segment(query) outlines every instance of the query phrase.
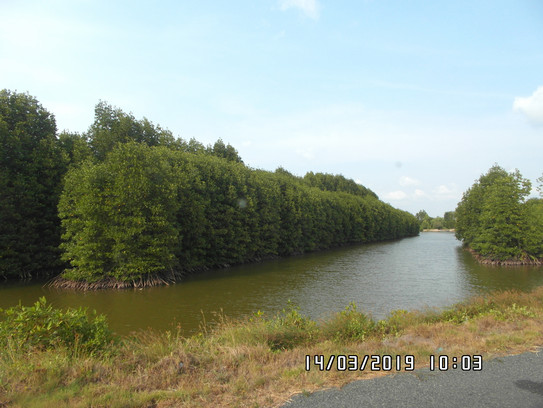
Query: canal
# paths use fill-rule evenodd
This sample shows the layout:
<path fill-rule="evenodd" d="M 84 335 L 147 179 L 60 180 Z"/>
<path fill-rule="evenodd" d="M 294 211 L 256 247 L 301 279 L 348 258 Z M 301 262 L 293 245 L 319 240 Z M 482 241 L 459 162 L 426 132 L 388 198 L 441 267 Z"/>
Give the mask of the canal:
<path fill-rule="evenodd" d="M 409 309 L 440 308 L 478 294 L 507 289 L 529 290 L 543 284 L 543 267 L 512 267 L 483 266 L 477 263 L 469 253 L 461 249 L 460 244 L 451 232 L 424 232 L 418 236 L 395 241 L 353 246 L 316 253 L 209 271 L 188 277 L 182 282 L 172 285 L 145 289 L 115 290 L 104 290 L 88 292 L 44 287 L 42 282 L 4 284 L 0 286 L 0 309 L 18 304 L 31 305 L 42 295 L 56 307 L 86 307 L 107 315 L 111 328 L 121 334 L 150 327 L 162 330 L 180 325 L 186 335 L 195 332 L 204 318 L 208 322 L 216 319 L 218 313 L 235 318 L 247 316 L 259 310 L 271 314 L 284 308 L 290 300 L 299 306 L 302 312 L 316 319 L 324 318 L 331 313 L 342 310 L 351 302 L 355 302 L 360 309 L 369 313 L 375 318 L 383 318 L 394 309 Z"/>

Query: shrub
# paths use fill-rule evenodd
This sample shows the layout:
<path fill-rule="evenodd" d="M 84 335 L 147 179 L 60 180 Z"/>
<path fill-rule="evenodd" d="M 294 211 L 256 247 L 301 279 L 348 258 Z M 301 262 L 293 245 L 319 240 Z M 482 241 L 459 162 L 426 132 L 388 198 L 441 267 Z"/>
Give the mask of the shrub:
<path fill-rule="evenodd" d="M 59 309 L 55 309 L 47 303 L 45 297 L 41 297 L 33 306 L 24 306 L 20 305 L 4 310 L 0 308 L 0 315 L 3 319 L 0 323 L 0 346 L 4 347 L 11 343 L 19 350 L 42 349 L 48 349 L 63 346 L 74 352 L 79 351 L 94 353 L 104 350 L 116 340 L 108 327 L 105 315 L 98 315 L 93 311 L 90 318 L 83 308 L 74 309 L 70 308 L 65 311 Z"/>
<path fill-rule="evenodd" d="M 287 307 L 273 319 L 267 322 L 266 335 L 266 340 L 270 348 L 275 351 L 291 349 L 311 339 L 316 332 L 318 325 L 308 317 L 301 314 L 298 306 L 289 301 Z"/>
<path fill-rule="evenodd" d="M 362 312 L 358 311 L 355 303 L 351 302 L 344 310 L 335 315 L 335 317 L 323 325 L 323 331 L 325 335 L 331 336 L 337 341 L 363 341 L 367 335 L 373 333 L 377 327 L 372 318 Z"/>

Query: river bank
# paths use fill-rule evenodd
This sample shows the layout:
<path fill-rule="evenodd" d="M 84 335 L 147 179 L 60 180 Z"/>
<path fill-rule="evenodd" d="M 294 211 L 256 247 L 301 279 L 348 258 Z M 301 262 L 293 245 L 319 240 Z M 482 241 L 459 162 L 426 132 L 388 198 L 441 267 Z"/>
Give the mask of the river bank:
<path fill-rule="evenodd" d="M 526 265 L 535 266 L 539 266 L 543 265 L 543 259 L 534 258 L 527 256 L 523 258 L 519 259 L 497 259 L 491 255 L 487 256 L 483 256 L 476 251 L 469 247 L 464 247 L 465 250 L 471 253 L 476 260 L 480 263 L 485 265 L 508 266 L 522 266 Z"/>
<path fill-rule="evenodd" d="M 204 326 L 195 336 L 184 337 L 176 330 L 161 332 L 149 330 L 126 336 L 103 352 L 91 354 L 79 350 L 60 347 L 23 350 L 14 346 L 13 339 L 3 338 L 3 352 L 0 358 L 0 404 L 16 407 L 84 407 L 144 407 L 279 406 L 295 393 L 306 393 L 326 387 L 339 386 L 357 379 L 374 377 L 396 371 L 383 366 L 385 356 L 402 361 L 400 371 L 408 369 L 406 356 L 412 356 L 415 368 L 428 366 L 431 355 L 466 356 L 482 355 L 483 361 L 495 356 L 524 351 L 543 344 L 543 287 L 527 293 L 505 291 L 474 298 L 441 311 L 395 311 L 383 320 L 375 321 L 352 306 L 324 321 L 314 321 L 301 313 L 294 305 L 289 305 L 278 315 L 269 318 L 258 312 L 245 320 L 231 321 L 223 315 L 220 324 L 212 328 Z M 322 361 L 329 362 L 332 355 L 358 356 L 360 364 L 366 356 L 379 356 L 380 362 L 354 371 L 341 369 L 339 360 L 333 360 L 329 370 L 314 364 L 314 356 L 323 356 Z M 312 363 L 308 372 L 306 366 L 308 354 Z"/>
<path fill-rule="evenodd" d="M 174 321 L 182 326 L 183 334 L 188 335 L 198 332 L 203 313 L 208 322 L 218 320 L 214 313 L 221 310 L 232 319 L 243 319 L 258 309 L 271 316 L 283 309 L 289 299 L 301 307 L 301 312 L 314 320 L 328 317 L 332 313 L 340 311 L 351 301 L 377 319 L 383 319 L 392 311 L 398 309 L 412 310 L 427 307 L 445 307 L 479 294 L 513 289 L 528 291 L 543 285 L 543 269 L 534 266 L 512 267 L 485 266 L 477 262 L 470 253 L 462 249 L 452 233 L 429 233 L 415 237 L 381 243 L 348 246 L 336 249 L 207 271 L 188 276 L 180 283 L 143 289 L 79 291 L 71 289 L 61 289 L 44 286 L 45 282 L 6 282 L 0 286 L 0 308 L 8 308 L 18 304 L 31 305 L 44 295 L 54 307 L 89 308 L 107 316 L 110 327 L 119 335 L 128 335 L 131 331 L 145 330 L 149 327 L 162 331 L 171 329 Z"/>

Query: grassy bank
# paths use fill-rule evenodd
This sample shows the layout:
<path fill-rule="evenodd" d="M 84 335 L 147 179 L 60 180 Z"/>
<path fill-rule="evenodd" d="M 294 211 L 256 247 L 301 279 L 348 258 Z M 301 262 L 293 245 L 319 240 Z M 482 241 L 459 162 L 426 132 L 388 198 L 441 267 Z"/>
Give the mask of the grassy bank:
<path fill-rule="evenodd" d="M 263 407 L 280 405 L 296 392 L 308 393 L 323 387 L 340 386 L 353 380 L 386 374 L 382 371 L 337 371 L 336 366 L 330 371 L 321 371 L 314 366 L 307 372 L 305 368 L 305 355 L 323 355 L 326 362 L 331 354 L 358 355 L 361 361 L 364 355 L 397 356 L 413 355 L 416 369 L 428 365 L 430 355 L 446 354 L 450 356 L 482 354 L 485 361 L 495 356 L 529 350 L 543 344 L 543 287 L 529 293 L 505 292 L 474 298 L 441 311 L 395 311 L 386 320 L 374 321 L 352 305 L 325 321 L 315 322 L 300 313 L 295 306 L 289 305 L 278 316 L 266 317 L 259 313 L 243 321 L 229 321 L 226 317 L 214 328 L 202 328 L 200 334 L 185 338 L 176 330 L 165 332 L 144 331 L 121 339 L 111 337 L 101 319 L 82 322 L 75 312 L 68 316 L 57 314 L 54 319 L 42 317 L 50 313 L 57 313 L 42 304 L 39 324 L 31 320 L 38 312 L 20 308 L 7 317 L 0 329 L 0 406 L 29 407 L 214 407 L 218 406 Z M 23 337 L 9 331 L 8 323 L 16 326 Z M 69 325 L 54 323 L 69 318 Z"/>

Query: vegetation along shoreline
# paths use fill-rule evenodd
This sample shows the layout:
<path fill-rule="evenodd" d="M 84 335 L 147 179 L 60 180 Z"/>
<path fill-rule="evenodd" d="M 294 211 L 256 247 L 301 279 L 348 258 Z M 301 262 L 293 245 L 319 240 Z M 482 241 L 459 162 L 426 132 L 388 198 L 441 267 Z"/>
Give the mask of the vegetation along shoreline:
<path fill-rule="evenodd" d="M 407 370 L 412 361 L 416 369 L 429 366 L 432 356 L 441 363 L 439 356 L 469 356 L 470 361 L 484 363 L 493 357 L 532 350 L 543 345 L 543 286 L 529 292 L 508 291 L 485 294 L 440 310 L 411 311 L 397 310 L 384 319 L 376 321 L 352 304 L 326 320 L 314 321 L 300 312 L 299 308 L 291 304 L 275 316 L 266 316 L 258 312 L 245 319 L 233 321 L 224 316 L 216 326 L 202 326 L 199 333 L 185 338 L 178 328 L 164 332 L 144 330 L 120 338 L 109 330 L 106 318 L 80 309 L 53 309 L 43 298 L 33 306 L 17 306 L 0 311 L 0 370 L 0 405 L 30 408 L 53 404 L 57 407 L 101 407 L 152 406 L 157 407 L 278 406 L 297 393 L 308 393 L 319 389 L 344 385 L 352 381 Z M 398 371 L 395 362 L 388 371 L 381 360 L 374 368 L 343 370 L 334 359 L 330 370 L 320 369 L 311 358 L 322 355 L 322 361 L 329 362 L 332 355 L 358 356 L 361 362 L 364 356 L 390 356 L 391 362 L 402 361 Z M 448 358 L 446 370 L 452 370 L 452 358 Z M 307 355 L 311 363 L 307 370 Z"/>
<path fill-rule="evenodd" d="M 343 176 L 310 172 L 300 178 L 281 168 L 272 172 L 251 168 L 245 165 L 235 149 L 219 140 L 214 145 L 205 147 L 195 140 L 185 141 L 145 119 L 139 120 L 103 102 L 96 105 L 94 122 L 85 134 L 57 133 L 54 116 L 29 95 L 5 91 L 0 91 L 0 113 L 5 129 L 1 153 L 4 177 L 0 180 L 3 193 L 0 202 L 0 224 L 4 226 L 0 235 L 3 251 L 0 261 L 0 276 L 5 278 L 52 277 L 51 285 L 80 289 L 115 288 L 153 286 L 178 280 L 187 273 L 249 262 L 276 256 L 286 256 L 337 247 L 347 244 L 377 242 L 419 234 L 418 220 L 412 215 L 381 201 L 373 191 Z"/>
<path fill-rule="evenodd" d="M 494 165 L 474 183 L 472 187 L 465 192 L 455 211 L 456 222 L 455 233 L 457 239 L 461 240 L 464 247 L 473 254 L 477 261 L 484 264 L 509 266 L 522 265 L 543 265 L 543 198 L 527 198 L 531 190 L 531 182 L 523 177 L 518 170 L 508 172 L 499 166 Z M 543 194 L 543 176 L 537 180 L 541 183 L 537 189 Z"/>

